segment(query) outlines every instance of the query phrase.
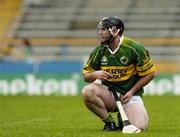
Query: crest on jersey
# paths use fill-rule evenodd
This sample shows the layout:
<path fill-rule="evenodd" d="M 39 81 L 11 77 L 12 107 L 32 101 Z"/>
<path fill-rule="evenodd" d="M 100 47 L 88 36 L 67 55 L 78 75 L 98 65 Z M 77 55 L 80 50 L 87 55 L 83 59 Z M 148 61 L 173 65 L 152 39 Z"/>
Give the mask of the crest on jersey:
<path fill-rule="evenodd" d="M 127 65 L 128 61 L 128 58 L 124 56 L 123 55 L 120 59 L 120 61 L 123 65 Z"/>
<path fill-rule="evenodd" d="M 107 60 L 106 56 L 103 56 L 101 60 L 101 65 L 107 65 Z"/>

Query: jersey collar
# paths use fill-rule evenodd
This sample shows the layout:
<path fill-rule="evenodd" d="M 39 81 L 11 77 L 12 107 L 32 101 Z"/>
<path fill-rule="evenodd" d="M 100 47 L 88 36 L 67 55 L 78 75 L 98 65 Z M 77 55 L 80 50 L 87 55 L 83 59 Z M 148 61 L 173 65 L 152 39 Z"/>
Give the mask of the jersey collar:
<path fill-rule="evenodd" d="M 111 54 L 115 54 L 117 52 L 121 45 L 123 41 L 124 37 L 123 34 L 120 38 L 120 41 L 116 49 L 113 51 L 107 46 L 108 49 Z"/>

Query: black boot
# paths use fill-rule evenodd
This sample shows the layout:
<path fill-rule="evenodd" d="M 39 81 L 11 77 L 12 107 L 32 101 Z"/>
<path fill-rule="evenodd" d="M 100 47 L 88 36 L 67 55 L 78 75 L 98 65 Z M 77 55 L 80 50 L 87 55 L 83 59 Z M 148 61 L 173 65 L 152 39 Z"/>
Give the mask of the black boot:
<path fill-rule="evenodd" d="M 105 131 L 115 131 L 116 130 L 116 126 L 115 122 L 106 122 L 103 129 Z"/>

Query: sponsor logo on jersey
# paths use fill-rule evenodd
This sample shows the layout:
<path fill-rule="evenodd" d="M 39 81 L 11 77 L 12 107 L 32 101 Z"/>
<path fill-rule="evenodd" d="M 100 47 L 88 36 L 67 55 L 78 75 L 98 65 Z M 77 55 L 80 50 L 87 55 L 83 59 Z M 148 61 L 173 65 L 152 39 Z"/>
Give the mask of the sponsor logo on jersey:
<path fill-rule="evenodd" d="M 111 74 L 112 74 L 112 78 L 108 79 L 108 81 L 117 81 L 115 82 L 119 81 L 123 81 L 128 79 L 133 75 L 137 73 L 135 69 L 135 66 L 134 65 L 131 65 L 127 66 L 105 66 L 103 67 L 102 65 L 101 69 Z"/>
<path fill-rule="evenodd" d="M 101 65 L 107 65 L 107 60 L 106 56 L 103 56 L 101 60 Z"/>
<path fill-rule="evenodd" d="M 120 59 L 120 61 L 123 65 L 127 65 L 128 61 L 128 58 L 124 56 L 123 55 Z"/>

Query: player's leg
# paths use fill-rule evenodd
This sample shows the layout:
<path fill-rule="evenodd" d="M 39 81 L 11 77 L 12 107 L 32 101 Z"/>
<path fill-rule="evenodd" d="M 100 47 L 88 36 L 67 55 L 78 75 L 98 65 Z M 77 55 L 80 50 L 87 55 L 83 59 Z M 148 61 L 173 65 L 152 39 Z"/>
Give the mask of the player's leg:
<path fill-rule="evenodd" d="M 98 84 L 93 83 L 91 84 L 90 84 L 84 87 L 82 91 L 83 98 L 86 105 L 89 109 L 102 119 L 106 117 L 108 112 L 108 111 L 112 111 L 113 107 L 114 109 L 115 104 L 114 100 L 112 96 L 111 92 L 109 92 L 105 86 Z"/>
<path fill-rule="evenodd" d="M 111 92 L 109 92 L 105 86 L 98 84 L 93 83 L 88 85 L 83 88 L 82 93 L 85 105 L 86 105 L 89 110 L 90 110 L 103 120 L 106 123 L 110 123 L 112 124 L 114 121 L 112 117 L 108 112 L 112 111 L 114 109 L 115 105 L 114 99 L 113 98 Z M 115 126 L 116 125 L 109 125 L 111 126 Z M 112 127 L 114 128 L 116 127 Z"/>
<path fill-rule="evenodd" d="M 125 105 L 124 106 L 124 111 L 126 112 L 127 116 L 131 123 L 137 127 L 142 130 L 146 130 L 147 129 L 149 120 L 147 112 L 143 104 L 144 103 L 136 102 L 132 102 L 132 103 Z"/>

